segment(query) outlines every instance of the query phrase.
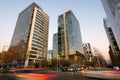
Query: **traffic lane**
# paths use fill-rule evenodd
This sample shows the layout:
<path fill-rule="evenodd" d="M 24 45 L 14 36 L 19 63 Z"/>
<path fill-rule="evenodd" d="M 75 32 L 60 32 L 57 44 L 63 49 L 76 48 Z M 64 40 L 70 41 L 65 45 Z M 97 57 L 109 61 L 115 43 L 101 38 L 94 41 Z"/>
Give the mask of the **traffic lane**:
<path fill-rule="evenodd" d="M 89 78 L 81 76 L 81 72 L 64 72 L 58 71 L 54 71 L 55 74 L 57 74 L 57 78 L 55 79 L 49 79 L 52 80 L 97 80 L 99 79 Z"/>
<path fill-rule="evenodd" d="M 16 80 L 16 77 L 11 74 L 7 75 L 9 74 L 0 74 L 0 80 Z"/>
<path fill-rule="evenodd" d="M 36 70 L 30 69 L 25 70 L 27 69 L 19 69 L 14 71 L 12 70 L 13 71 L 9 70 L 4 70 L 0 72 L 0 80 L 49 80 L 49 78 L 56 78 L 57 76 L 57 75 L 52 73 L 49 71 L 38 70 L 34 69 Z"/>
<path fill-rule="evenodd" d="M 56 74 L 57 76 L 56 78 L 49 78 L 47 77 L 47 79 L 40 79 L 40 80 L 102 80 L 102 79 L 93 79 L 93 78 L 87 78 L 82 76 L 80 71 L 79 72 L 61 72 L 61 71 L 54 71 L 54 72 L 52 71 L 52 73 Z M 16 78 L 15 77 L 14 78 L 12 74 L 7 75 L 8 74 L 0 75 L 0 80 L 16 80 Z M 32 75 L 29 74 L 24 75 L 24 76 L 35 76 L 35 80 L 36 80 L 36 76 L 39 76 L 35 74 L 35 75 L 32 74 Z M 45 78 L 45 76 L 43 77 L 43 75 L 42 76 L 43 78 Z M 51 72 L 51 71 L 48 71 L 48 72 Z M 17 76 L 20 77 L 20 75 Z M 38 78 L 37 80 L 39 80 Z M 23 80 L 23 79 L 20 79 Z M 40 75 L 41 76 L 41 75 Z M 23 76 L 22 77 L 23 77 Z"/>
<path fill-rule="evenodd" d="M 120 71 L 84 71 L 86 72 L 82 72 L 82 76 L 88 77 L 101 79 L 114 80 L 120 80 Z"/>
<path fill-rule="evenodd" d="M 44 79 L 38 78 L 40 79 L 35 79 L 37 78 L 33 79 L 31 78 L 30 80 L 97 80 L 99 79 L 93 79 L 82 77 L 80 74 L 79 76 L 75 74 L 78 74 L 74 72 L 57 72 L 55 73 L 59 76 L 56 78 L 48 78 L 50 79 L 47 78 L 45 79 L 45 76 Z M 8 74 L 10 75 L 6 74 L 2 74 L 4 75 L 0 75 L 0 80 L 28 80 L 30 79 L 21 79 L 23 78 L 20 79 L 13 77 L 13 75 Z"/>
<path fill-rule="evenodd" d="M 26 74 L 0 74 L 0 80 L 51 80 L 49 79 L 55 80 L 53 79 L 57 77 L 56 76 L 54 77 L 50 77 L 47 75 L 48 76 L 41 74 L 37 75 L 39 74 L 35 75 L 37 74 L 32 74 L 32 75 L 28 73 Z M 50 74 L 50 76 L 51 76 L 51 75 Z"/>

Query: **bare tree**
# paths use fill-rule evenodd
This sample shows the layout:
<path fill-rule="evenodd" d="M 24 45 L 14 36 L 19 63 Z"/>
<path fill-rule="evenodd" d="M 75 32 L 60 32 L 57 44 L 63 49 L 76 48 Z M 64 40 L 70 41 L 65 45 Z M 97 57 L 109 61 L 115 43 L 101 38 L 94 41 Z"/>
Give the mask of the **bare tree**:
<path fill-rule="evenodd" d="M 21 62 L 25 61 L 26 57 L 27 47 L 27 42 L 26 44 L 23 40 L 21 41 L 16 45 L 10 47 L 9 50 L 10 57 L 11 57 L 13 61 L 20 62 Z"/>

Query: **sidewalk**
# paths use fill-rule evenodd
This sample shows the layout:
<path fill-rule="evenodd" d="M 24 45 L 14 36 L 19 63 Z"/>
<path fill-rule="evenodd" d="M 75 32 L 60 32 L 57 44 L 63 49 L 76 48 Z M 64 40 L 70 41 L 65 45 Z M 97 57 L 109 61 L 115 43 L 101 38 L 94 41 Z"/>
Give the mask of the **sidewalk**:
<path fill-rule="evenodd" d="M 86 72 L 82 72 L 82 76 L 94 78 L 105 79 L 111 79 L 120 80 L 120 71 L 84 71 Z"/>

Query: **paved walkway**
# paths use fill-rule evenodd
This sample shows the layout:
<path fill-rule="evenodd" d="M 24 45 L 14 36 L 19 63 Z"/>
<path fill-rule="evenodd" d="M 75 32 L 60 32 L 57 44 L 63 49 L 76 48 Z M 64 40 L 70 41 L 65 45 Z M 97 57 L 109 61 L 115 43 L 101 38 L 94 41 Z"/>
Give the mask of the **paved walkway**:
<path fill-rule="evenodd" d="M 115 80 L 120 80 L 120 71 L 84 71 L 86 72 L 82 72 L 82 76 L 95 78 L 104 79 L 109 79 L 112 80 L 110 79 Z"/>

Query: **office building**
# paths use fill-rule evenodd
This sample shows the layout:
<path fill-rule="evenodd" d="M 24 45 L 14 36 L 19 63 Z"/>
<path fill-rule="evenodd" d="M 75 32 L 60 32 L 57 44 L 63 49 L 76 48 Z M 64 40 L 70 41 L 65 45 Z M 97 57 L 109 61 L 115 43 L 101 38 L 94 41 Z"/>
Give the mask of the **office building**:
<path fill-rule="evenodd" d="M 50 63 L 53 59 L 53 50 L 48 50 L 47 57 L 47 59 Z"/>
<path fill-rule="evenodd" d="M 109 23 L 107 18 L 104 18 L 103 21 L 105 30 L 110 44 L 110 47 L 112 51 L 110 55 L 110 56 L 113 55 L 112 57 L 115 57 L 110 59 L 115 59 L 115 60 L 111 60 L 114 66 L 118 64 L 116 63 L 120 64 L 120 60 L 116 60 L 119 59 L 118 57 L 120 56 L 120 51 L 117 43 L 112 30 L 110 26 L 110 23 Z M 112 55 L 112 53 L 113 53 L 113 54 Z"/>
<path fill-rule="evenodd" d="M 110 45 L 109 46 L 109 52 L 110 60 L 112 64 L 112 66 L 116 66 L 118 65 L 115 65 L 119 63 L 117 62 L 114 54 Z"/>
<path fill-rule="evenodd" d="M 101 0 L 102 3 L 106 14 L 111 27 L 115 38 L 119 48 L 120 50 L 120 35 L 119 37 L 120 33 L 120 0 Z"/>
<path fill-rule="evenodd" d="M 92 60 L 93 56 L 92 51 L 90 43 L 84 43 L 83 46 L 85 58 L 86 61 L 92 61 L 93 59 Z"/>
<path fill-rule="evenodd" d="M 57 59 L 58 53 L 58 33 L 54 33 L 56 34 L 53 34 L 53 58 L 56 59 Z"/>
<path fill-rule="evenodd" d="M 79 22 L 71 10 L 69 11 L 68 11 L 60 15 L 59 14 L 58 21 L 58 54 L 63 58 L 67 60 L 69 59 L 69 55 L 77 54 L 76 53 L 77 50 L 79 53 L 83 53 L 82 36 L 81 38 L 80 27 Z"/>
<path fill-rule="evenodd" d="M 25 67 L 29 66 L 29 63 L 32 62 L 37 62 L 35 61 L 39 62 L 42 59 L 46 59 L 47 57 L 48 41 L 48 36 L 49 20 L 49 16 L 44 12 L 42 8 L 35 3 L 34 2 L 31 4 L 20 13 L 18 17 L 16 25 L 12 39 L 11 44 L 11 46 L 17 45 L 20 41 L 23 41 L 27 43 L 26 58 L 25 63 Z"/>

